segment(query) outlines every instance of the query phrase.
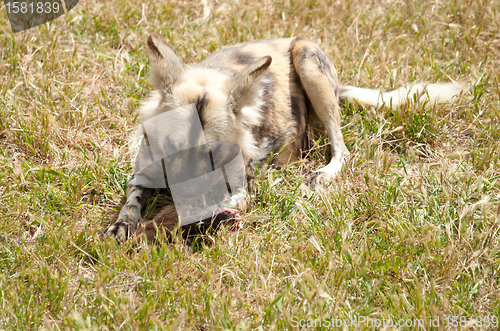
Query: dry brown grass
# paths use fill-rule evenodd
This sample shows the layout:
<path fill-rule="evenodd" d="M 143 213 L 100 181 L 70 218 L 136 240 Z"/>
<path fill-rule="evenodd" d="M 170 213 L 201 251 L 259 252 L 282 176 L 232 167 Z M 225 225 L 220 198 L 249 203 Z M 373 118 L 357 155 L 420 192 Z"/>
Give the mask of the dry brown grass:
<path fill-rule="evenodd" d="M 321 319 L 314 329 L 328 329 L 325 318 L 422 319 L 427 330 L 433 318 L 441 317 L 440 328 L 452 328 L 443 318 L 456 316 L 464 321 L 500 315 L 500 207 L 499 172 L 500 110 L 500 1 L 322 1 L 206 1 L 163 2 L 81 1 L 73 11 L 51 23 L 14 35 L 9 30 L 5 9 L 0 9 L 0 232 L 10 238 L 30 238 L 42 230 L 46 237 L 34 245 L 4 241 L 0 247 L 0 329 L 258 329 L 291 329 L 299 319 Z M 182 244 L 144 246 L 138 250 L 129 245 L 121 247 L 99 241 L 99 235 L 123 201 L 124 190 L 131 167 L 127 150 L 127 136 L 137 123 L 135 108 L 148 95 L 146 37 L 154 32 L 170 42 L 187 63 L 195 63 L 223 45 L 265 38 L 304 36 L 320 43 L 337 67 L 341 82 L 362 87 L 393 88 L 414 81 L 471 81 L 472 88 L 459 103 L 426 109 L 421 105 L 383 111 L 349 105 L 344 108 L 344 137 L 352 155 L 342 174 L 328 190 L 312 194 L 303 186 L 302 174 L 324 162 L 330 153 L 323 137 L 311 152 L 312 161 L 261 176 L 243 232 L 208 236 L 196 253 L 184 255 Z M 363 325 L 346 329 L 376 328 Z"/>

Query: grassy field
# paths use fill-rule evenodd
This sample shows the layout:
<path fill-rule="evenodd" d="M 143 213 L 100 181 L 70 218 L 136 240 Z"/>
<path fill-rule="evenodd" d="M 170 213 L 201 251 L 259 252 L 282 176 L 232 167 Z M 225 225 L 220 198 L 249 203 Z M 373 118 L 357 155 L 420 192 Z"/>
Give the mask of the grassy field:
<path fill-rule="evenodd" d="M 0 277 L 0 329 L 77 329 L 278 330 L 310 325 L 309 329 L 327 330 L 332 322 L 371 318 L 371 324 L 348 324 L 335 329 L 380 329 L 381 320 L 404 321 L 399 330 L 453 329 L 454 319 L 459 329 L 498 329 L 484 322 L 500 318 L 500 61 L 500 1 L 445 0 L 425 1 L 381 0 L 316 2 L 299 0 L 130 2 L 81 1 L 74 10 L 50 23 L 17 34 L 11 32 L 4 6 L 0 11 Z M 348 105 L 343 108 L 343 134 L 352 156 L 332 186 L 314 193 L 304 187 L 303 175 L 325 163 L 330 151 L 323 136 L 311 151 L 311 159 L 282 170 L 260 173 L 249 210 L 244 215 L 244 230 L 234 233 L 224 231 L 204 239 L 201 249 L 187 254 L 180 239 L 172 245 L 122 245 L 101 241 L 99 237 L 121 207 L 131 166 L 126 144 L 129 132 L 137 125 L 136 107 L 149 93 L 146 38 L 153 33 L 164 37 L 188 63 L 195 63 L 223 45 L 263 38 L 303 36 L 319 43 L 334 62 L 342 83 L 364 87 L 391 89 L 415 81 L 443 82 L 457 79 L 471 84 L 467 93 L 455 104 L 430 107 L 420 104 L 390 110 Z M 25 241 L 43 234 L 35 244 Z"/>

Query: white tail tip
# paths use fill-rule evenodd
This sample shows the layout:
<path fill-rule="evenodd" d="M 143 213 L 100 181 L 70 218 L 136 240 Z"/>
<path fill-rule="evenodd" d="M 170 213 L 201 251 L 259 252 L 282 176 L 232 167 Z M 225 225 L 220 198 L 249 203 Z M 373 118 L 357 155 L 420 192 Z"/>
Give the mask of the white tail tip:
<path fill-rule="evenodd" d="M 376 107 L 380 107 L 384 105 L 393 109 L 399 106 L 417 99 L 422 102 L 428 100 L 430 105 L 437 103 L 450 102 L 457 98 L 464 90 L 465 86 L 459 83 L 454 82 L 450 83 L 436 83 L 432 84 L 422 83 L 417 83 L 389 91 L 383 91 L 372 89 L 359 88 L 351 86 L 341 86 L 340 93 L 340 100 L 356 100 L 362 104 Z"/>

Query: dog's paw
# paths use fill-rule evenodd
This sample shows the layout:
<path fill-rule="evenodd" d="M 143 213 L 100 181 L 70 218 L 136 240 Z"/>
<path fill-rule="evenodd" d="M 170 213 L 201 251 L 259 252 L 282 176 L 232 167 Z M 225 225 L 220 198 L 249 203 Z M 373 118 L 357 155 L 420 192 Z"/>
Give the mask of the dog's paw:
<path fill-rule="evenodd" d="M 118 242 L 122 242 L 124 241 L 129 237 L 131 230 L 128 223 L 126 222 L 121 221 L 117 221 L 108 227 L 104 234 L 104 239 L 113 238 L 115 238 Z"/>
<path fill-rule="evenodd" d="M 317 170 L 311 174 L 306 177 L 306 183 L 311 190 L 319 186 L 326 186 L 326 184 L 333 181 L 341 171 L 343 162 L 342 160 L 332 160 L 329 164 L 324 167 Z"/>
<path fill-rule="evenodd" d="M 310 189 L 314 189 L 319 186 L 324 186 L 333 180 L 335 176 L 332 175 L 328 173 L 320 171 L 316 171 L 306 177 L 305 181 L 307 185 Z"/>

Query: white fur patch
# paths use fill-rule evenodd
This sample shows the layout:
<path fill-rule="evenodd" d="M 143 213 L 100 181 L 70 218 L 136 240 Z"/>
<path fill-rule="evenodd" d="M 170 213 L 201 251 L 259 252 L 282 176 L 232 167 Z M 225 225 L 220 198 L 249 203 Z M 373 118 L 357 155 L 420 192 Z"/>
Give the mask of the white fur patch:
<path fill-rule="evenodd" d="M 340 160 L 336 160 L 332 159 L 330 163 L 324 167 L 321 168 L 315 171 L 316 172 L 326 173 L 327 174 L 331 176 L 332 178 L 339 174 L 342 169 L 343 162 Z"/>
<path fill-rule="evenodd" d="M 342 133 L 336 129 L 335 123 L 327 119 L 324 123 L 326 128 L 332 150 L 334 152 L 333 156 L 328 165 L 319 169 L 314 172 L 317 173 L 323 173 L 328 175 L 327 178 L 332 179 L 341 171 L 343 163 L 344 164 L 346 157 L 350 154 L 343 143 Z"/>
<path fill-rule="evenodd" d="M 234 208 L 238 206 L 238 203 L 246 198 L 247 196 L 248 195 L 246 190 L 242 189 L 231 195 L 231 196 L 228 202 L 229 205 Z"/>
<path fill-rule="evenodd" d="M 269 152 L 268 147 L 269 142 L 267 142 L 261 146 L 259 146 L 253 134 L 252 129 L 253 126 L 260 126 L 263 120 L 262 115 L 261 108 L 265 102 L 262 99 L 264 91 L 262 88 L 258 88 L 257 96 L 250 99 L 252 103 L 242 108 L 237 117 L 237 124 L 239 132 L 237 144 L 239 144 L 244 154 L 254 160 L 259 160 L 265 158 Z"/>
<path fill-rule="evenodd" d="M 143 121 L 151 118 L 155 116 L 160 105 L 161 99 L 161 93 L 157 91 L 152 91 L 148 100 L 144 101 L 141 102 L 138 111 L 140 117 Z"/>
<path fill-rule="evenodd" d="M 240 122 L 239 129 L 239 133 L 237 137 L 237 142 L 242 150 L 243 154 L 252 159 L 255 159 L 255 156 L 259 154 L 259 149 L 256 141 L 250 128 L 243 126 Z"/>

